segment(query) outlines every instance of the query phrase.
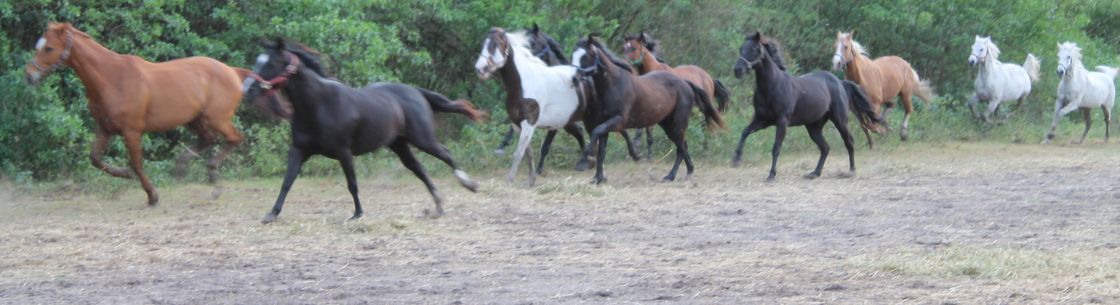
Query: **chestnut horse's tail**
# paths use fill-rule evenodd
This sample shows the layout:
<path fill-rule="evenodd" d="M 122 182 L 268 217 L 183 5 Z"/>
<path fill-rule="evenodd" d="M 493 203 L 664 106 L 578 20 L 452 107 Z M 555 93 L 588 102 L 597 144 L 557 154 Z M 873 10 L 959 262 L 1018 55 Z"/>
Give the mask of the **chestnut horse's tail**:
<path fill-rule="evenodd" d="M 473 121 L 478 122 L 484 121 L 488 116 L 486 112 L 478 109 L 477 107 L 467 100 L 461 99 L 453 101 L 446 97 L 438 93 L 422 88 L 415 88 L 420 91 L 425 98 L 429 103 L 433 110 L 437 112 L 456 113 L 465 115 Z"/>
<path fill-rule="evenodd" d="M 842 80 L 844 88 L 849 100 L 849 106 L 856 116 L 861 126 L 867 130 L 880 131 L 883 120 L 876 112 L 873 108 L 868 97 L 863 89 L 857 83 L 847 80 Z"/>
<path fill-rule="evenodd" d="M 270 115 L 281 118 L 285 120 L 290 120 L 292 117 L 292 104 L 279 94 L 272 94 L 274 95 L 260 96 L 249 103 L 261 111 Z M 237 74 L 240 81 L 242 81 L 247 78 L 252 74 L 252 71 L 243 68 L 231 67 Z"/>
<path fill-rule="evenodd" d="M 715 90 L 714 95 L 717 101 L 718 107 L 719 112 L 725 112 L 727 108 L 730 97 L 730 92 L 728 88 L 718 80 L 713 79 L 714 85 Z"/>
<path fill-rule="evenodd" d="M 690 82 L 683 81 L 689 86 L 693 92 L 695 104 L 700 109 L 704 116 L 706 122 L 709 127 L 718 127 L 718 129 L 725 129 L 726 127 L 719 110 L 716 109 L 712 104 L 707 92 L 701 88 Z"/>
<path fill-rule="evenodd" d="M 1036 58 L 1033 54 L 1028 54 L 1026 59 L 1023 65 L 1023 67 L 1027 72 L 1030 79 L 1032 83 L 1040 81 L 1040 60 Z"/>

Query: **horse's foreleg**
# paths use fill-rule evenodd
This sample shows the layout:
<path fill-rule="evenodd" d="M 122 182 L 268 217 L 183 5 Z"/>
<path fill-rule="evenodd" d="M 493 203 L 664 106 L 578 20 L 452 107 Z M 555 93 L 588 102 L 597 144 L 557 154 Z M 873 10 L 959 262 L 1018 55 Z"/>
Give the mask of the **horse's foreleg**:
<path fill-rule="evenodd" d="M 440 217 L 443 213 L 443 198 L 431 181 L 425 170 L 419 161 L 415 157 L 408 146 L 406 141 L 396 141 L 388 147 L 396 154 L 403 164 L 407 168 L 419 179 L 424 183 L 429 192 L 432 196 L 435 203 L 435 210 L 432 212 L 425 210 L 426 215 L 433 218 Z"/>
<path fill-rule="evenodd" d="M 966 105 L 970 111 L 973 117 L 978 119 L 981 118 L 981 114 L 976 111 L 976 107 L 979 102 L 979 96 L 975 94 L 974 94 L 966 101 Z"/>
<path fill-rule="evenodd" d="M 825 140 L 822 132 L 823 126 L 826 121 L 822 120 L 821 122 L 808 125 L 806 125 L 806 129 L 810 137 L 817 146 L 820 152 L 820 157 L 814 171 L 806 175 L 805 178 L 811 179 L 816 178 L 821 176 L 822 169 L 830 150 L 829 146 Z"/>
<path fill-rule="evenodd" d="M 605 135 L 622 120 L 622 115 L 616 115 L 616 116 L 609 118 L 593 128 L 587 141 L 593 145 L 588 145 L 587 149 L 584 150 L 578 163 L 577 162 L 576 171 L 581 171 L 590 167 L 590 157 L 593 148 L 597 146 L 601 147 L 601 145 L 594 145 L 595 141 L 600 141 L 605 138 Z M 596 163 L 602 163 L 603 159 L 598 159 Z M 601 155 L 604 153 L 599 153 L 596 155 Z"/>
<path fill-rule="evenodd" d="M 577 124 L 571 123 L 564 127 L 564 131 L 571 135 L 577 141 L 580 153 L 581 152 L 586 149 L 586 144 L 584 136 L 584 130 Z M 542 151 L 542 163 L 543 161 L 543 155 L 547 153 Z"/>
<path fill-rule="evenodd" d="M 598 149 L 597 156 L 596 173 L 593 182 L 595 184 L 600 184 L 607 181 L 604 172 L 604 166 L 607 149 L 607 142 L 610 137 L 600 136 L 598 139 Z"/>
<path fill-rule="evenodd" d="M 766 126 L 766 124 L 759 120 L 753 119 L 744 129 L 742 133 L 733 156 L 732 163 L 732 167 L 737 167 L 741 166 L 743 150 L 747 137 L 752 133 Z"/>
<path fill-rule="evenodd" d="M 1083 143 L 1091 127 L 1091 109 L 1085 108 L 1087 109 L 1082 109 L 1083 117 L 1085 125 L 1085 128 L 1082 135 L 1080 139 L 1077 143 L 1079 144 Z"/>
<path fill-rule="evenodd" d="M 508 130 L 504 135 L 497 149 L 495 149 L 494 154 L 499 156 L 505 154 L 505 148 L 509 145 L 512 140 L 515 128 L 511 126 Z"/>
<path fill-rule="evenodd" d="M 520 164 L 525 156 L 526 153 L 530 153 L 529 148 L 535 127 L 530 124 L 527 120 L 521 122 L 520 127 L 520 133 L 518 143 L 513 155 L 513 161 L 509 172 L 506 178 L 507 182 L 512 184 L 518 170 Z M 532 166 L 530 159 L 530 178 L 531 180 L 534 174 Z"/>
<path fill-rule="evenodd" d="M 183 178 L 187 173 L 188 162 L 195 157 L 200 157 L 212 148 L 216 142 L 214 134 L 203 125 L 201 119 L 196 119 L 187 126 L 199 138 L 197 143 L 181 152 L 176 159 L 175 166 L 173 170 L 173 176 L 177 178 Z"/>
<path fill-rule="evenodd" d="M 1048 144 L 1055 136 L 1055 132 L 1056 128 L 1059 123 L 1061 118 L 1067 113 L 1073 110 L 1069 110 L 1074 103 L 1070 103 L 1064 107 L 1060 98 L 1055 101 L 1054 114 L 1051 126 L 1049 130 L 1045 136 L 1041 144 Z"/>
<path fill-rule="evenodd" d="M 772 152 L 772 166 L 766 181 L 771 181 L 775 180 L 776 174 L 776 166 L 781 149 L 782 144 L 787 130 L 788 124 L 788 119 L 783 118 L 779 120 L 776 126 L 775 141 L 773 145 Z"/>
<path fill-rule="evenodd" d="M 262 219 L 262 223 L 266 224 L 274 222 L 277 218 L 281 211 L 286 197 L 291 187 L 301 170 L 302 165 L 310 156 L 305 154 L 298 148 L 294 146 L 290 146 L 288 153 L 287 169 L 280 192 L 274 206 L 266 216 Z"/>
<path fill-rule="evenodd" d="M 996 115 L 1001 102 L 998 98 L 993 98 L 989 103 L 986 111 L 983 116 L 985 122 L 991 123 L 993 115 Z"/>
<path fill-rule="evenodd" d="M 606 181 L 606 178 L 603 172 L 603 167 L 605 160 L 608 137 L 605 135 L 610 131 L 622 121 L 622 115 L 616 115 L 602 122 L 592 130 L 589 142 L 594 143 L 598 142 L 598 146 L 596 170 L 596 174 L 593 183 L 598 184 Z M 585 156 L 591 153 L 590 144 L 588 148 L 584 153 Z M 586 168 L 585 162 L 586 158 L 581 158 L 581 163 L 577 167 L 582 164 Z"/>
<path fill-rule="evenodd" d="M 646 127 L 645 130 L 646 135 L 646 139 L 647 159 L 648 157 L 651 161 L 654 157 L 653 152 L 653 140 L 654 142 L 653 136 L 652 127 Z"/>
<path fill-rule="evenodd" d="M 147 194 L 149 206 L 155 206 L 159 200 L 159 195 L 149 179 L 143 171 L 143 154 L 141 142 L 142 133 L 138 132 L 127 132 L 123 135 L 130 158 L 130 163 L 134 173 L 139 179 L 143 187 Z"/>
<path fill-rule="evenodd" d="M 99 129 L 95 130 L 95 139 L 91 146 L 90 159 L 92 165 L 110 175 L 121 178 L 132 178 L 128 170 L 124 168 L 111 166 L 105 163 L 101 158 L 106 150 L 106 146 L 110 138 L 109 134 Z"/>
<path fill-rule="evenodd" d="M 358 188 L 356 180 L 355 173 L 353 166 L 353 157 L 349 150 L 338 154 L 338 160 L 342 168 L 347 181 L 347 187 L 352 197 L 355 209 L 353 215 L 349 220 L 355 220 L 361 218 L 364 213 L 360 203 L 360 200 L 358 194 Z"/>

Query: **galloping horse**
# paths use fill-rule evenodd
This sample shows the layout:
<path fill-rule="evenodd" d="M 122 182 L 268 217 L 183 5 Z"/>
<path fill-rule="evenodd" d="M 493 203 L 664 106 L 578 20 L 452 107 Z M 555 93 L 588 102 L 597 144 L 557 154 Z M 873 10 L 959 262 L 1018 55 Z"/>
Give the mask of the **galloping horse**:
<path fill-rule="evenodd" d="M 1057 73 L 1061 78 L 1058 88 L 1058 95 L 1055 105 L 1055 111 L 1051 127 L 1042 143 L 1047 144 L 1053 139 L 1055 130 L 1062 117 L 1072 111 L 1080 109 L 1084 115 L 1085 128 L 1078 144 L 1083 142 L 1091 126 L 1091 110 L 1095 107 L 1100 107 L 1104 113 L 1105 133 L 1105 143 L 1109 138 L 1111 111 L 1115 103 L 1116 91 L 1114 83 L 1118 73 L 1118 69 L 1105 66 L 1097 66 L 1098 72 L 1087 71 L 1081 60 L 1081 49 L 1074 43 L 1066 42 L 1058 45 L 1058 64 Z"/>
<path fill-rule="evenodd" d="M 603 172 L 607 141 L 606 132 L 659 124 L 676 147 L 676 158 L 673 168 L 663 181 L 674 181 L 682 160 L 686 163 L 688 176 L 694 171 L 685 140 L 685 133 L 693 104 L 700 108 L 709 126 L 724 126 L 720 113 L 713 107 L 702 89 L 667 72 L 659 71 L 640 76 L 633 75 L 633 69 L 627 63 L 613 55 L 593 36 L 579 41 L 572 57 L 578 68 L 579 76 L 592 80 L 595 92 L 587 103 L 585 122 L 589 127 L 594 126 L 591 132 L 590 141 L 599 145 L 596 172 L 593 182 L 597 184 L 607 180 Z M 585 155 L 592 153 L 590 147 L 584 151 Z"/>
<path fill-rule="evenodd" d="M 169 130 L 184 125 L 199 136 L 199 141 L 191 151 L 183 152 L 178 159 L 177 168 L 181 169 L 194 153 L 210 150 L 215 144 L 215 131 L 225 139 L 225 145 L 207 161 L 208 179 L 213 183 L 218 179 L 217 168 L 228 153 L 242 141 L 242 136 L 231 122 L 242 96 L 238 71 L 214 59 L 205 57 L 191 57 L 154 64 L 136 56 L 118 54 L 98 44 L 90 36 L 67 23 L 51 22 L 37 44 L 34 57 L 25 67 L 25 78 L 30 85 L 38 85 L 45 76 L 58 69 L 69 67 L 73 68 L 85 87 L 89 110 L 94 119 L 96 136 L 91 148 L 90 159 L 93 166 L 113 176 L 129 179 L 135 173 L 147 194 L 149 207 L 159 202 L 159 194 L 143 170 L 141 138 L 144 132 Z M 102 156 L 111 137 L 117 135 L 122 136 L 129 154 L 132 173 L 123 168 L 111 166 L 103 162 Z"/>
<path fill-rule="evenodd" d="M 822 133 L 823 126 L 830 120 L 837 129 L 843 140 L 849 156 L 850 171 L 855 172 L 854 152 L 851 135 L 848 129 L 848 108 L 857 114 L 860 124 L 866 129 L 877 128 L 881 120 L 872 108 L 868 97 L 858 85 L 851 81 L 842 81 L 829 72 L 819 71 L 796 77 L 787 74 L 777 45 L 756 31 L 747 38 L 740 48 L 740 54 L 734 67 L 735 76 L 740 79 L 753 69 L 756 73 L 756 94 L 754 101 L 754 117 L 743 131 L 732 161 L 734 167 L 740 166 L 744 142 L 751 133 L 770 126 L 776 126 L 775 141 L 772 150 L 772 164 L 767 181 L 775 180 L 776 165 L 788 126 L 805 125 L 810 137 L 817 145 L 821 153 L 814 171 L 804 176 L 809 179 L 819 177 L 830 149 Z"/>
<path fill-rule="evenodd" d="M 625 35 L 624 53 L 633 67 L 637 68 L 639 75 L 643 75 L 655 71 L 667 71 L 682 79 L 687 81 L 705 90 L 710 100 L 716 101 L 720 112 L 725 111 L 729 99 L 730 93 L 722 83 L 714 79 L 703 69 L 694 65 L 683 65 L 672 67 L 658 60 L 656 56 L 647 46 L 652 43 L 647 40 L 648 35 L 643 32 L 638 35 Z"/>
<path fill-rule="evenodd" d="M 453 101 L 435 92 L 402 84 L 388 83 L 375 83 L 359 89 L 351 88 L 325 76 L 317 52 L 297 44 L 280 41 L 267 45 L 265 52 L 259 55 L 252 76 L 244 81 L 245 98 L 249 99 L 283 90 L 294 108 L 291 123 L 292 144 L 289 148 L 287 170 L 279 195 L 272 209 L 261 222 L 268 223 L 275 221 L 281 211 L 285 199 L 304 162 L 313 155 L 322 155 L 339 161 L 347 180 L 347 186 L 355 205 L 354 220 L 363 215 L 353 165 L 353 156 L 370 153 L 386 145 L 398 156 L 402 163 L 424 183 L 435 201 L 435 212 L 424 211 L 430 218 L 443 215 L 442 198 L 409 147 L 414 146 L 448 164 L 463 187 L 475 193 L 479 185 L 457 166 L 447 149 L 436 140 L 433 111 L 458 113 L 478 122 L 486 116 L 466 100 Z"/>
<path fill-rule="evenodd" d="M 896 96 L 901 98 L 905 113 L 900 131 L 900 138 L 905 142 L 908 138 L 909 119 L 914 107 L 911 99 L 911 95 L 916 95 L 924 101 L 928 102 L 932 101 L 933 93 L 926 80 L 921 80 L 916 72 L 908 62 L 897 56 L 884 56 L 871 61 L 866 50 L 857 42 L 852 39 L 853 33 L 837 32 L 836 49 L 833 59 L 834 69 L 838 71 L 842 70 L 846 71 L 846 79 L 861 85 L 870 99 L 873 108 L 885 121 L 890 110 L 894 107 L 894 100 Z M 873 140 L 867 127 L 864 125 L 863 129 L 868 141 L 869 148 L 873 148 Z M 887 108 L 881 111 L 880 106 L 885 104 Z"/>
<path fill-rule="evenodd" d="M 1033 54 L 1028 54 L 1023 66 L 1007 63 L 1003 63 L 998 60 L 1000 49 L 992 42 L 990 37 L 984 37 L 976 36 L 968 61 L 969 66 L 980 64 L 980 68 L 975 83 L 976 92 L 968 101 L 969 110 L 977 117 L 974 105 L 980 101 L 989 101 L 987 110 L 983 115 L 984 121 L 991 121 L 990 116 L 996 112 L 1001 102 L 1013 99 L 1017 100 L 1016 108 L 1020 108 L 1032 89 L 1032 83 L 1037 82 L 1039 78 L 1040 62 Z"/>

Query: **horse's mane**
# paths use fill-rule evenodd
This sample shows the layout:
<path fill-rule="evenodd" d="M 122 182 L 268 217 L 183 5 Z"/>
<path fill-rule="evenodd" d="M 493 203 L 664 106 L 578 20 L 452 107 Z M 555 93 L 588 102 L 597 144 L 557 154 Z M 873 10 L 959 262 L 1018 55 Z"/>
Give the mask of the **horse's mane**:
<path fill-rule="evenodd" d="M 563 49 L 557 41 L 552 37 L 546 33 L 540 32 L 539 33 L 546 41 L 550 49 L 552 49 L 552 52 L 557 58 L 561 63 L 570 63 L 570 60 L 563 53 Z"/>
<path fill-rule="evenodd" d="M 602 44 L 600 40 L 594 39 L 589 40 L 585 38 L 580 40 L 577 44 L 577 46 L 582 47 L 586 49 L 590 46 L 594 46 L 605 54 L 609 60 L 611 62 L 617 66 L 631 73 L 635 71 L 631 65 L 625 60 L 621 57 L 611 51 Z"/>
<path fill-rule="evenodd" d="M 518 54 L 521 59 L 545 66 L 549 65 L 537 57 L 532 55 L 532 52 L 530 48 L 530 42 L 526 35 L 525 31 L 520 31 L 516 32 L 505 32 L 510 47 L 514 54 Z"/>
<path fill-rule="evenodd" d="M 986 47 L 990 50 L 988 52 L 990 57 L 994 60 L 998 60 L 998 56 L 999 56 L 1001 52 L 997 45 L 995 44 L 988 38 L 985 42 Z"/>
<path fill-rule="evenodd" d="M 851 40 L 853 49 L 857 54 L 861 54 L 868 57 L 871 57 L 871 55 L 868 50 L 867 50 L 858 42 L 854 40 Z"/>
<path fill-rule="evenodd" d="M 779 68 L 781 70 L 786 72 L 787 68 L 784 62 L 784 58 L 782 55 L 781 47 L 781 43 L 777 40 L 767 36 L 763 36 L 763 45 L 772 58 Z"/>
<path fill-rule="evenodd" d="M 327 70 L 323 66 L 321 58 L 322 56 L 320 52 L 301 43 L 291 40 L 284 40 L 284 49 L 296 55 L 304 65 L 324 77 L 329 78 L 333 78 Z"/>
<path fill-rule="evenodd" d="M 662 44 L 660 40 L 656 39 L 651 35 L 645 32 L 641 32 L 640 35 L 641 40 L 645 42 L 644 45 L 646 49 L 648 49 L 657 61 L 663 63 L 668 63 L 662 56 L 661 49 Z"/>
<path fill-rule="evenodd" d="M 1060 50 L 1067 50 L 1071 52 L 1071 55 L 1075 62 L 1081 62 L 1081 50 L 1079 46 L 1075 43 L 1071 42 L 1063 42 L 1059 47 Z"/>

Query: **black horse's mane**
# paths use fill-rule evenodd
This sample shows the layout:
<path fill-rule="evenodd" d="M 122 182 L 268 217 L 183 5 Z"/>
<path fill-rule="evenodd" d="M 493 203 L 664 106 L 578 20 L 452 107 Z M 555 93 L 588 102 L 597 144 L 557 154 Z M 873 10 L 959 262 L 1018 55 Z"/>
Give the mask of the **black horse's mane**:
<path fill-rule="evenodd" d="M 787 70 L 781 50 L 781 45 L 779 41 L 770 37 L 766 36 L 762 36 L 760 43 L 764 46 L 767 52 L 778 66 L 780 70 L 785 71 Z"/>
<path fill-rule="evenodd" d="M 552 52 L 557 58 L 561 63 L 570 63 L 570 61 L 563 53 L 563 49 L 557 41 L 552 37 L 546 33 L 542 32 L 538 32 L 542 38 L 546 41 L 549 48 L 552 49 Z"/>
<path fill-rule="evenodd" d="M 325 68 L 322 62 L 322 56 L 320 52 L 297 41 L 291 40 L 281 40 L 283 49 L 294 54 L 299 58 L 303 65 L 307 67 L 323 77 L 328 78 L 333 78 Z"/>
<path fill-rule="evenodd" d="M 577 44 L 577 46 L 582 47 L 586 49 L 590 46 L 593 46 L 602 51 L 608 58 L 610 62 L 623 69 L 631 73 L 635 72 L 633 68 L 626 60 L 614 53 L 608 48 L 603 45 L 600 40 L 594 38 L 590 39 L 585 38 L 580 40 Z"/>

